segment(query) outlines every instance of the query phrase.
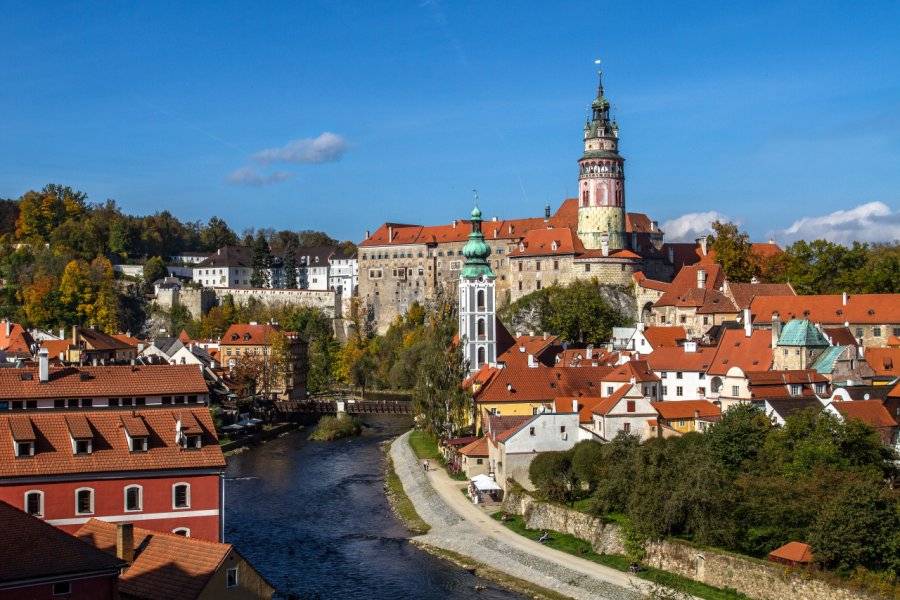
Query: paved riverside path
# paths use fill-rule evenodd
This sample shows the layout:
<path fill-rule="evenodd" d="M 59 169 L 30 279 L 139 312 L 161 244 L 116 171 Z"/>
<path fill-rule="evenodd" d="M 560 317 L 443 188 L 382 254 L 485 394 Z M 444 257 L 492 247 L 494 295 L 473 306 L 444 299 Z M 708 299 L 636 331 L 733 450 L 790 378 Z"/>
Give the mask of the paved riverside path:
<path fill-rule="evenodd" d="M 416 458 L 408 442 L 409 431 L 392 442 L 390 453 L 394 468 L 417 512 L 431 527 L 430 532 L 415 539 L 433 546 L 461 554 L 504 573 L 579 600 L 639 600 L 642 596 L 631 585 L 646 589 L 646 582 L 623 572 L 550 548 L 517 534 L 493 519 L 468 499 L 460 490 L 466 483 L 451 479 L 443 469 L 424 471 L 421 461 Z"/>

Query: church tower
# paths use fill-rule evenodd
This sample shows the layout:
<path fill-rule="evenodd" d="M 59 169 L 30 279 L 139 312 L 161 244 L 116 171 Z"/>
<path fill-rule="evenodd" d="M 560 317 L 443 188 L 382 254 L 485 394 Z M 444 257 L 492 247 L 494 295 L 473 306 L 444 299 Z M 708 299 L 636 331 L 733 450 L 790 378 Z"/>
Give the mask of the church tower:
<path fill-rule="evenodd" d="M 487 260 L 491 252 L 490 248 L 485 241 L 481 228 L 481 213 L 477 206 L 471 211 L 471 232 L 467 241 L 462 250 L 465 262 L 461 270 L 459 285 L 459 335 L 464 357 L 471 372 L 477 371 L 483 364 L 496 364 L 497 352 L 495 301 L 495 275 Z"/>
<path fill-rule="evenodd" d="M 618 124 L 610 119 L 610 104 L 604 94 L 601 72 L 597 95 L 591 106 L 592 115 L 584 128 L 584 154 L 579 161 L 578 236 L 587 249 L 600 249 L 605 246 L 610 250 L 625 249 L 625 203 L 624 160 L 618 152 Z"/>

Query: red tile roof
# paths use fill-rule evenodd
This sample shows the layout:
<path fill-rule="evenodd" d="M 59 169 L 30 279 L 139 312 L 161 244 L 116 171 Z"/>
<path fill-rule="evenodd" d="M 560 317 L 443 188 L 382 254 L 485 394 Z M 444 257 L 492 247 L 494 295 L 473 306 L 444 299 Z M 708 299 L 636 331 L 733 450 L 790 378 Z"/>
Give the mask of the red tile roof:
<path fill-rule="evenodd" d="M 598 402 L 596 402 L 592 411 L 593 414 L 602 415 L 608 414 L 618 403 L 633 387 L 631 384 L 626 383 L 617 388 L 612 395 L 605 397 L 601 397 Z"/>
<path fill-rule="evenodd" d="M 547 256 L 572 255 L 579 254 L 585 249 L 580 241 L 569 227 L 563 228 L 553 228 L 533 229 L 527 232 L 516 248 L 508 254 L 512 257 Z"/>
<path fill-rule="evenodd" d="M 233 550 L 232 544 L 220 543 L 133 527 L 135 559 L 119 578 L 119 590 L 124 595 L 153 600 L 185 600 L 198 598 L 212 576 Z M 96 519 L 91 519 L 74 534 L 81 540 L 106 553 L 116 555 L 116 525 Z"/>
<path fill-rule="evenodd" d="M 41 347 L 47 349 L 48 353 L 50 359 L 59 358 L 60 355 L 68 352 L 71 346 L 71 341 L 64 339 L 60 340 L 45 340 L 41 342 Z"/>
<path fill-rule="evenodd" d="M 21 325 L 17 323 L 10 323 L 10 333 L 8 337 L 6 334 L 7 321 L 0 321 L 0 350 L 8 354 L 31 355 L 31 346 L 35 343 L 29 332 Z"/>
<path fill-rule="evenodd" d="M 745 371 L 751 398 L 758 399 L 784 398 L 791 395 L 789 385 L 801 385 L 801 396 L 810 397 L 816 396 L 814 384 L 827 384 L 828 380 L 812 368 L 808 370 L 765 371 L 759 372 Z"/>
<path fill-rule="evenodd" d="M 773 313 L 777 313 L 783 323 L 795 318 L 801 319 L 805 318 L 821 324 L 842 325 L 846 322 L 852 324 L 887 324 L 900 323 L 900 294 L 849 294 L 847 305 L 843 305 L 841 293 L 832 295 L 770 296 L 756 296 L 751 303 L 751 310 L 754 316 L 754 321 L 770 322 Z"/>
<path fill-rule="evenodd" d="M 848 327 L 835 327 L 831 328 L 823 328 L 823 332 L 831 341 L 833 345 L 858 346 L 858 342 Z"/>
<path fill-rule="evenodd" d="M 492 436 L 495 442 L 504 442 L 520 431 L 537 417 L 537 415 L 533 416 L 527 417 L 521 422 L 515 426 L 504 430 L 504 431 L 497 433 Z"/>
<path fill-rule="evenodd" d="M 111 366 L 50 368 L 49 382 L 39 382 L 38 368 L 0 369 L 0 399 L 4 400 L 73 398 L 122 397 L 201 394 L 209 393 L 201 371 L 195 365 L 159 365 Z"/>
<path fill-rule="evenodd" d="M 579 419 L 579 423 L 591 423 L 593 411 L 604 398 L 597 396 L 584 396 L 582 397 L 559 397 L 554 399 L 554 410 L 559 413 L 573 412 L 574 407 L 573 402 L 577 401 Z"/>
<path fill-rule="evenodd" d="M 773 355 L 771 345 L 771 332 L 767 330 L 753 330 L 750 337 L 745 337 L 744 329 L 728 329 L 723 332 L 710 368 L 708 372 L 711 375 L 725 375 L 730 368 L 738 367 L 745 372 L 769 369 L 772 363 Z"/>
<path fill-rule="evenodd" d="M 126 345 L 136 349 L 139 344 L 143 343 L 142 341 L 134 337 L 124 333 L 119 333 L 117 334 L 113 334 L 112 337 Z"/>
<path fill-rule="evenodd" d="M 459 452 L 465 456 L 480 457 L 484 457 L 488 456 L 488 440 L 486 436 L 479 438 L 460 449 Z"/>
<path fill-rule="evenodd" d="M 107 351 L 124 350 L 136 348 L 129 343 L 124 342 L 117 338 L 95 329 L 91 328 L 84 328 L 78 327 L 77 332 L 79 341 L 85 342 L 86 346 L 93 350 Z"/>
<path fill-rule="evenodd" d="M 232 325 L 226 330 L 221 339 L 221 344 L 231 346 L 240 346 L 244 345 L 253 346 L 261 346 L 268 345 L 273 335 L 279 330 L 275 327 L 268 324 L 246 324 L 242 323 Z"/>
<path fill-rule="evenodd" d="M 687 334 L 684 327 L 678 326 L 650 326 L 645 328 L 643 334 L 654 350 L 663 347 L 672 347 L 677 346 L 679 341 L 687 340 Z"/>
<path fill-rule="evenodd" d="M 604 381 L 628 383 L 633 381 L 637 383 L 650 381 L 659 382 L 660 378 L 650 369 L 646 360 L 630 360 L 617 367 L 611 372 L 601 378 Z"/>
<path fill-rule="evenodd" d="M 738 309 L 742 310 L 750 307 L 754 297 L 766 295 L 795 295 L 795 292 L 789 283 L 752 283 L 726 282 L 725 286 L 725 290 L 734 301 Z"/>
<path fill-rule="evenodd" d="M 512 416 L 488 415 L 486 432 L 493 437 L 511 429 L 518 429 L 525 423 L 531 420 L 534 416 Z"/>
<path fill-rule="evenodd" d="M 549 367 L 539 362 L 534 368 L 528 366 L 526 353 L 514 351 L 508 353 L 504 368 L 494 368 L 491 375 L 475 396 L 476 402 L 548 402 L 560 395 L 595 395 L 599 390 L 599 381 L 613 369 L 609 367 L 569 367 L 563 366 Z"/>
<path fill-rule="evenodd" d="M 887 397 L 894 398 L 900 398 L 900 383 L 897 383 L 890 391 L 887 395 Z"/>
<path fill-rule="evenodd" d="M 5 590 L 14 583 L 48 578 L 75 579 L 91 574 L 106 575 L 114 579 L 125 563 L 106 553 L 100 551 L 88 544 L 42 520 L 31 516 L 0 500 L 0 586 L 12 597 L 16 594 Z M 19 598 L 50 597 L 50 588 L 48 583 L 42 596 L 29 595 L 24 589 L 19 592 Z"/>
<path fill-rule="evenodd" d="M 866 361 L 875 372 L 876 376 L 887 377 L 896 377 L 900 376 L 900 348 L 866 348 L 864 356 Z"/>
<path fill-rule="evenodd" d="M 842 402 L 833 402 L 833 406 L 847 419 L 855 419 L 863 422 L 876 429 L 897 427 L 897 423 L 881 401 L 873 399 L 871 400 L 858 400 Z"/>
<path fill-rule="evenodd" d="M 683 400 L 679 401 L 667 401 L 653 402 L 652 405 L 663 419 L 670 420 L 694 419 L 697 415 L 702 418 L 717 417 L 721 415 L 721 409 L 713 403 L 706 400 Z"/>
<path fill-rule="evenodd" d="M 794 541 L 786 544 L 770 552 L 768 556 L 770 560 L 778 560 L 801 564 L 810 563 L 814 560 L 811 547 L 807 544 Z"/>
<path fill-rule="evenodd" d="M 214 469 L 224 468 L 225 461 L 217 440 L 214 426 L 208 409 L 204 407 L 190 408 L 162 408 L 128 411 L 115 409 L 81 410 L 76 413 L 62 410 L 44 411 L 25 414 L 0 414 L 0 477 L 27 477 L 140 470 L 144 471 L 203 468 Z M 184 449 L 175 442 L 175 414 L 184 416 L 191 415 L 203 428 L 203 446 L 199 449 Z M 132 453 L 127 443 L 121 416 L 133 414 L 142 418 L 150 432 L 148 452 Z M 13 442 L 12 423 L 27 417 L 37 434 L 37 442 L 34 457 L 15 457 L 13 450 Z M 89 423 L 87 429 L 94 441 L 92 454 L 74 456 L 70 440 L 70 425 L 74 422 L 72 417 L 84 419 Z M 79 436 L 85 433 L 81 428 L 83 424 L 75 424 Z"/>
<path fill-rule="evenodd" d="M 679 371 L 706 372 L 712 363 L 716 353 L 716 348 L 710 347 L 699 347 L 693 352 L 686 352 L 683 347 L 663 347 L 657 348 L 650 354 L 643 356 L 652 370 L 660 372 L 667 371 Z"/>
<path fill-rule="evenodd" d="M 654 305 L 658 307 L 668 306 L 689 307 L 694 307 L 698 309 L 707 305 L 712 308 L 714 302 L 723 304 L 723 308 L 720 312 L 737 312 L 736 306 L 718 290 L 724 284 L 724 272 L 718 264 L 710 262 L 704 262 L 696 265 L 685 266 L 677 273 L 669 288 Z M 704 287 L 698 287 L 698 273 L 702 270 L 707 274 Z"/>
<path fill-rule="evenodd" d="M 637 285 L 646 289 L 651 289 L 662 292 L 668 291 L 671 285 L 670 283 L 656 280 L 648 278 L 643 272 L 638 271 L 633 274 L 633 278 Z"/>

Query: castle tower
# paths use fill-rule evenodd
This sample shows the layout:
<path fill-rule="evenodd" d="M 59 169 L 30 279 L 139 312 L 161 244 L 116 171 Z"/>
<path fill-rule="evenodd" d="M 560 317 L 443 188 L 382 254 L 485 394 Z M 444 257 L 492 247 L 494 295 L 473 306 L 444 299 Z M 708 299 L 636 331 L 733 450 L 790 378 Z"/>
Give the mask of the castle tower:
<path fill-rule="evenodd" d="M 593 114 L 584 129 L 584 153 L 579 162 L 579 186 L 578 235 L 585 247 L 591 249 L 603 248 L 605 241 L 610 251 L 626 248 L 625 221 L 625 203 L 624 160 L 618 152 L 618 125 L 609 116 L 610 103 L 605 96 L 600 73 L 597 95 L 591 106 Z"/>
<path fill-rule="evenodd" d="M 495 276 L 487 260 L 491 252 L 490 247 L 485 243 L 481 228 L 481 213 L 477 206 L 471 212 L 471 232 L 462 252 L 465 258 L 465 263 L 461 270 L 459 285 L 459 335 L 464 357 L 471 372 L 477 371 L 483 364 L 495 364 L 497 355 L 495 301 Z"/>

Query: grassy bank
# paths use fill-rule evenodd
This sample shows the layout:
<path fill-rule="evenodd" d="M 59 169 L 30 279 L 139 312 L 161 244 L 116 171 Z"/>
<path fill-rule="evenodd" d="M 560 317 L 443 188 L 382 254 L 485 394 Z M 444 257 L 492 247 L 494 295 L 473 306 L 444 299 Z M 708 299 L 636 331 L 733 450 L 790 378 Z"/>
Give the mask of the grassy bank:
<path fill-rule="evenodd" d="M 358 435 L 360 434 L 362 428 L 361 424 L 357 419 L 347 416 L 336 417 L 330 416 L 322 416 L 314 432 L 310 435 L 309 439 L 319 441 L 330 441 Z"/>
<path fill-rule="evenodd" d="M 644 567 L 642 571 L 635 573 L 637 577 L 707 600 L 750 600 L 747 596 L 732 590 L 717 588 L 679 575 L 649 567 Z M 574 536 L 553 531 L 549 532 L 551 537 L 544 545 L 624 572 L 628 570 L 629 562 L 624 555 L 602 554 L 595 553 L 590 543 Z M 528 529 L 521 516 L 511 514 L 506 522 L 501 520 L 502 513 L 498 512 L 492 516 L 514 532 L 536 541 L 541 537 L 543 531 Z"/>
<path fill-rule="evenodd" d="M 402 483 L 396 473 L 390 455 L 386 458 L 385 489 L 388 500 L 393 510 L 410 532 L 416 535 L 426 534 L 430 529 L 430 525 L 421 518 L 416 511 L 414 506 L 404 490 Z"/>
<path fill-rule="evenodd" d="M 409 437 L 409 443 L 418 459 L 422 460 L 425 459 L 441 461 L 442 457 L 438 449 L 437 440 L 429 433 L 423 430 L 416 429 L 412 431 Z"/>

